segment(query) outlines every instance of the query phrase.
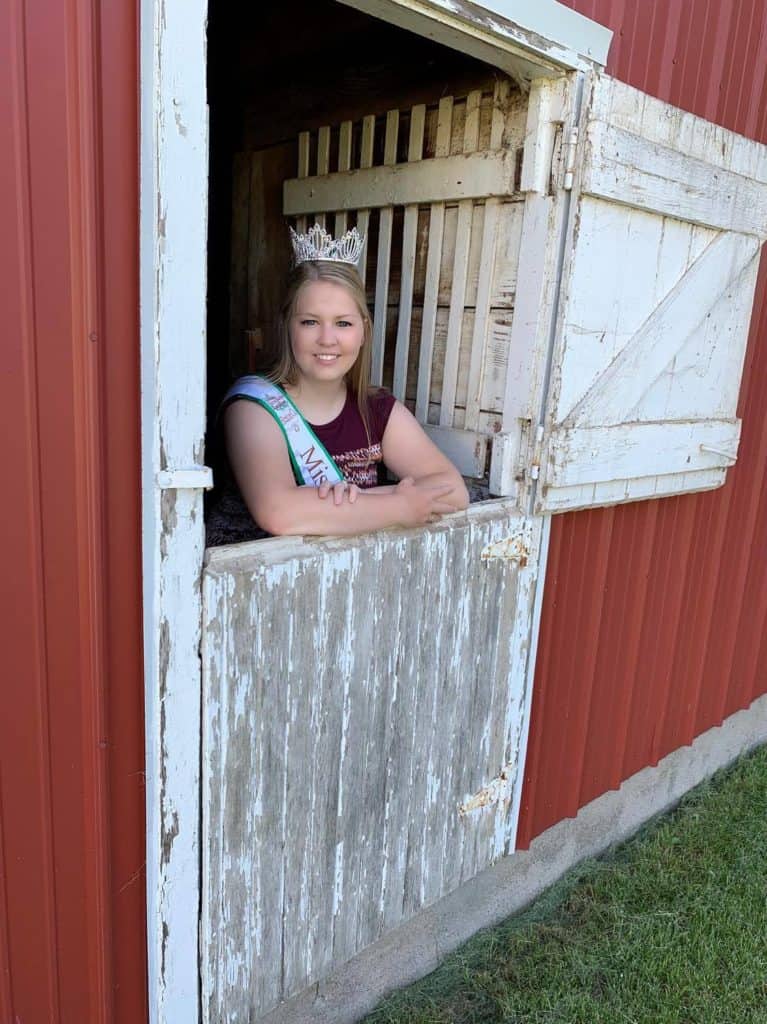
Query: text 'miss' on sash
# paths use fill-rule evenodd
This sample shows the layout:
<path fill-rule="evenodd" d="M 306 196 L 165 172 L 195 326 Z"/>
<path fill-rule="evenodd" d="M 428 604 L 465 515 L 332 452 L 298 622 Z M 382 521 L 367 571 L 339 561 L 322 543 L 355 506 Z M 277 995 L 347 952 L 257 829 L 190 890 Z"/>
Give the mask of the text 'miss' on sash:
<path fill-rule="evenodd" d="M 286 393 L 277 384 L 257 375 L 248 375 L 240 378 L 229 388 L 222 402 L 222 409 L 234 399 L 243 398 L 257 403 L 265 408 L 279 424 L 285 438 L 295 478 L 298 485 L 317 487 L 326 482 L 332 485 L 344 481 L 343 475 L 330 454 Z"/>

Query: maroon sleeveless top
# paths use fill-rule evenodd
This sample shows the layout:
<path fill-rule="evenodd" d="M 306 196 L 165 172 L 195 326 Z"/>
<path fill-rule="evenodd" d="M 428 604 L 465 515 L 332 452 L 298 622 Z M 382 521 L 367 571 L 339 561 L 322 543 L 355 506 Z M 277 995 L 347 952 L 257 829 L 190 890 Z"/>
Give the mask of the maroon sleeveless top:
<path fill-rule="evenodd" d="M 381 443 L 395 400 L 390 393 L 380 390 L 371 394 L 368 401 L 369 435 L 366 431 L 356 400 L 351 391 L 347 390 L 346 402 L 340 414 L 330 422 L 320 425 L 310 424 L 311 428 L 333 458 L 346 481 L 368 489 L 378 484 L 378 470 L 383 458 Z"/>

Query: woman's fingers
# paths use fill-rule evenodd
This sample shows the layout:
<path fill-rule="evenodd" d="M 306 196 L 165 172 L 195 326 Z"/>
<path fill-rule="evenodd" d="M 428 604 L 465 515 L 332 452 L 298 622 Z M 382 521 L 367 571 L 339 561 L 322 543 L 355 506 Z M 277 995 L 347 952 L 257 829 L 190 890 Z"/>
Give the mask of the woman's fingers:
<path fill-rule="evenodd" d="M 359 490 L 356 485 L 342 481 L 335 484 L 325 481 L 317 487 L 317 494 L 320 499 L 325 499 L 332 495 L 334 505 L 338 506 L 342 504 L 346 495 L 350 503 L 356 502 Z"/>

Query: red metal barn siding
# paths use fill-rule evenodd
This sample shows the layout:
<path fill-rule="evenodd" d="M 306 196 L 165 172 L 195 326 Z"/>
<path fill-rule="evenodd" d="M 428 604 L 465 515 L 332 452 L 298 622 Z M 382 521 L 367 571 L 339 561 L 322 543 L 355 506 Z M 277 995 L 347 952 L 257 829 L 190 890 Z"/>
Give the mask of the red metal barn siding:
<path fill-rule="evenodd" d="M 554 517 L 543 610 L 520 830 L 520 846 L 647 765 L 677 749 L 767 691 L 767 265 L 763 259 L 751 329 L 740 409 L 744 422 L 739 462 L 719 491 Z M 614 30 L 608 72 L 642 90 L 749 137 L 767 142 L 767 4 L 760 0 L 565 0 L 570 6 Z"/>
<path fill-rule="evenodd" d="M 137 236 L 137 14 L 134 3 L 90 0 L 4 0 L 0 6 L 0 264 L 4 301 L 0 401 L 3 416 L 4 566 L 0 595 L 3 629 L 3 713 L 0 717 L 0 1021 L 28 1024 L 134 1024 L 146 1018 L 142 670 L 139 483 Z"/>

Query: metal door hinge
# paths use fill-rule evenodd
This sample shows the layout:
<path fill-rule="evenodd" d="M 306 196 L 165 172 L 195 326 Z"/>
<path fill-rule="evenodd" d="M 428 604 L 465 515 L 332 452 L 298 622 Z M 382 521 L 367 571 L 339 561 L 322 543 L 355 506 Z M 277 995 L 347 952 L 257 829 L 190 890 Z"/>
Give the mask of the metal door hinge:
<path fill-rule="evenodd" d="M 543 425 L 539 424 L 536 429 L 535 434 L 532 457 L 530 468 L 530 476 L 532 480 L 537 480 L 539 476 L 544 436 L 544 429 Z"/>
<path fill-rule="evenodd" d="M 156 478 L 158 487 L 162 490 L 175 489 L 208 490 L 213 487 L 213 477 L 212 468 L 205 466 L 196 465 L 191 467 L 160 471 Z"/>
<path fill-rule="evenodd" d="M 577 126 L 573 126 L 569 131 L 566 142 L 564 146 L 564 153 L 562 189 L 567 190 L 571 190 L 573 185 L 573 181 L 576 158 L 577 145 L 579 136 L 579 130 Z"/>

